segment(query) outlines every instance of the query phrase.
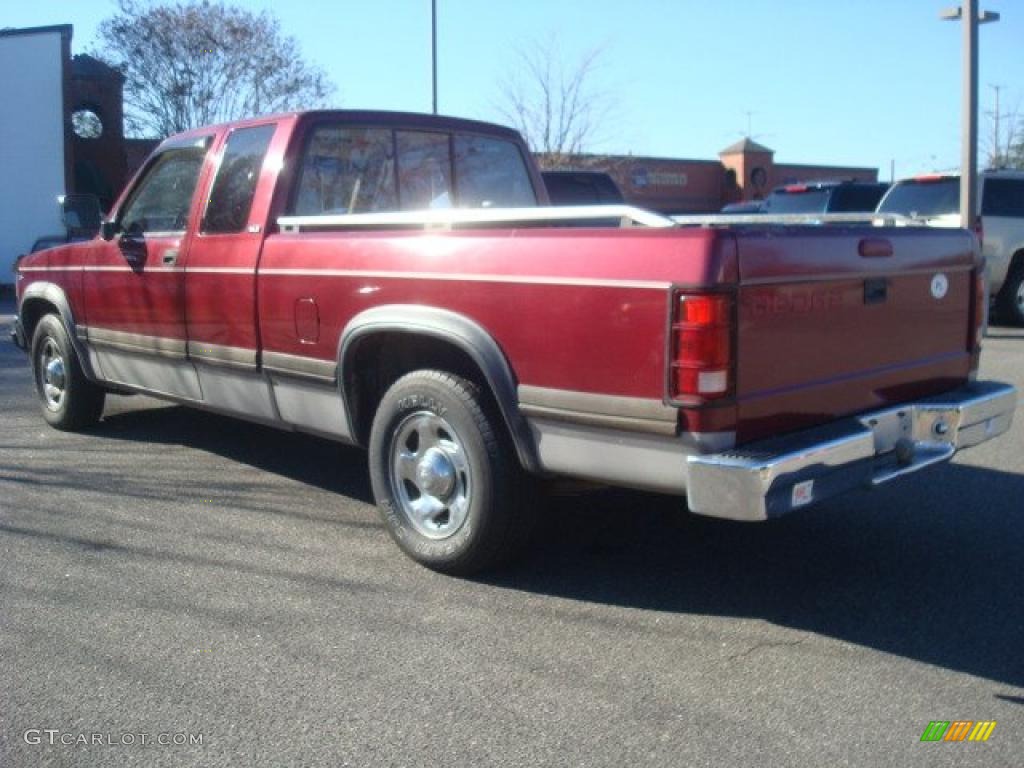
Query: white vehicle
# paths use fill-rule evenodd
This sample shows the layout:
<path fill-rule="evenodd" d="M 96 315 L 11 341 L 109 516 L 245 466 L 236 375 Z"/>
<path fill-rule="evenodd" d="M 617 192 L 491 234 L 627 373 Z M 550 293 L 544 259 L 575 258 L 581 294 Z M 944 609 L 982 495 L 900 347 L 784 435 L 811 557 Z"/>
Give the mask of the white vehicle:
<path fill-rule="evenodd" d="M 984 172 L 979 178 L 980 192 L 982 249 L 989 277 L 990 295 L 994 298 L 1000 319 L 1018 325 L 1024 325 L 1024 171 L 997 170 Z M 929 225 L 943 227 L 959 227 L 959 191 L 960 177 L 955 175 L 931 174 L 898 181 L 880 201 L 877 211 L 881 213 L 900 214 L 923 220 Z"/>

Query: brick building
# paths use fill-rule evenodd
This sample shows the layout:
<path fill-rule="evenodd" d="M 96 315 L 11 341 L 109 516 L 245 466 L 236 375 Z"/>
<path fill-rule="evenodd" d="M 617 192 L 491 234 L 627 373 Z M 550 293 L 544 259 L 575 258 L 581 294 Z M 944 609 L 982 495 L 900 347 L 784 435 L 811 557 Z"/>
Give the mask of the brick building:
<path fill-rule="evenodd" d="M 570 157 L 558 164 L 564 168 L 605 171 L 613 177 L 627 201 L 638 206 L 667 213 L 703 213 L 719 211 L 726 204 L 740 201 L 761 199 L 775 186 L 804 180 L 827 179 L 852 179 L 876 181 L 878 173 L 876 168 L 782 163 L 774 162 L 774 151 L 748 138 L 744 139 L 720 151 L 718 160 L 702 160 L 624 155 L 583 155 Z"/>

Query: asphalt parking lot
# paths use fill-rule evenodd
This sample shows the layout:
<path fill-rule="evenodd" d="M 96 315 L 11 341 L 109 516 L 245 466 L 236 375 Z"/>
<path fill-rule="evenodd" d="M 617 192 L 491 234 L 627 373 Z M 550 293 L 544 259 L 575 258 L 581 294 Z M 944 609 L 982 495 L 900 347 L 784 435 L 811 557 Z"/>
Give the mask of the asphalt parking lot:
<path fill-rule="evenodd" d="M 524 562 L 500 576 L 472 582 L 434 575 L 401 556 L 376 519 L 361 451 L 137 398 L 111 397 L 103 423 L 86 434 L 63 434 L 47 427 L 37 412 L 26 358 L 0 339 L 0 766 L 550 766 L 1019 765 L 1024 749 L 1024 412 L 1009 435 L 960 455 L 953 463 L 872 493 L 857 493 L 770 524 L 746 525 L 684 516 L 679 500 L 613 490 L 551 502 L 541 540 Z M 982 374 L 1024 387 L 1024 332 L 995 327 L 987 341 Z M 921 734 L 931 720 L 997 720 L 988 743 L 920 743 Z M 201 736 L 202 744 L 141 744 L 141 734 Z M 136 743 L 60 745 L 66 733 Z M 0 326 L 6 327 L 13 306 L 0 304 Z"/>

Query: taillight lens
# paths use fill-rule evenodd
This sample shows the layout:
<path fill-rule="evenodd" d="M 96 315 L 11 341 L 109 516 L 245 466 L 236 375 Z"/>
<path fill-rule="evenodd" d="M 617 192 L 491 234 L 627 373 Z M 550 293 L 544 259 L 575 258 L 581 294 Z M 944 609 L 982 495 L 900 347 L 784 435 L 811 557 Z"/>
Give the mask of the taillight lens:
<path fill-rule="evenodd" d="M 723 398 L 732 394 L 732 300 L 729 295 L 680 293 L 675 296 L 671 329 L 670 396 L 675 400 L 707 400 Z"/>
<path fill-rule="evenodd" d="M 974 284 L 973 351 L 977 354 L 980 350 L 982 343 L 988 307 L 986 285 L 986 276 L 984 268 L 972 272 Z"/>

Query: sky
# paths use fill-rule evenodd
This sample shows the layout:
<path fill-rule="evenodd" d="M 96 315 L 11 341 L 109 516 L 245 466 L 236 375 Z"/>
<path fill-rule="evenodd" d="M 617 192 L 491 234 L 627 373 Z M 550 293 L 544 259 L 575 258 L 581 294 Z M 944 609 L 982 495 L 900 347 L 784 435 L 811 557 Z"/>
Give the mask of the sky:
<path fill-rule="evenodd" d="M 939 20 L 940 11 L 957 0 L 520 0 L 500 3 L 484 0 L 438 0 L 438 96 L 440 113 L 501 122 L 502 86 L 522 70 L 517 51 L 539 42 L 548 43 L 569 69 L 595 48 L 601 49 L 591 83 L 610 108 L 589 151 L 707 160 L 746 134 L 775 150 L 777 162 L 871 166 L 887 181 L 893 163 L 896 177 L 959 167 L 961 23 Z M 321 67 L 337 87 L 335 100 L 340 107 L 430 111 L 430 0 L 235 0 L 235 4 L 276 14 L 285 33 L 297 39 L 307 60 Z M 995 85 L 1001 86 L 1000 114 L 1024 111 L 1024 0 L 984 0 L 982 8 L 1001 13 L 1001 21 L 980 27 L 980 129 L 982 157 L 992 137 Z M 4 0 L 0 5 L 0 27 L 74 24 L 73 53 L 92 49 L 98 23 L 117 9 L 113 0 Z"/>

